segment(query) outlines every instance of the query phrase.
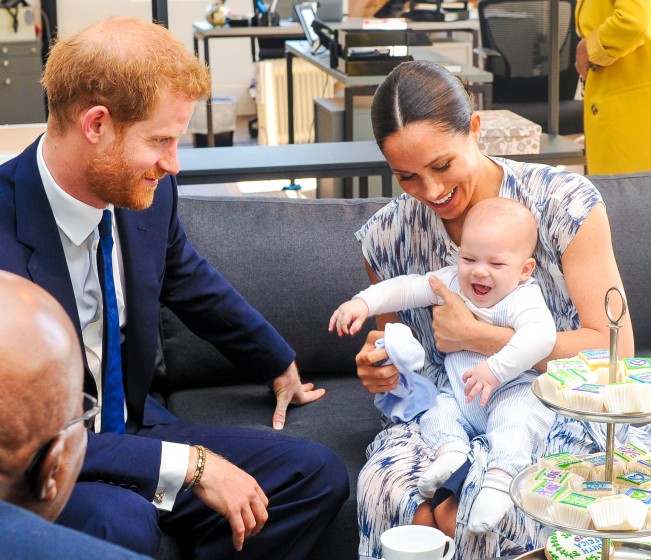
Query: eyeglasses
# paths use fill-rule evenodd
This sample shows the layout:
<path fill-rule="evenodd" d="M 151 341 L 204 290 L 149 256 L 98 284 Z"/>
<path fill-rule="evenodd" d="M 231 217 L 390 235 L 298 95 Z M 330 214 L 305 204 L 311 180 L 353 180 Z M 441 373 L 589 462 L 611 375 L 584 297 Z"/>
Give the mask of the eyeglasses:
<path fill-rule="evenodd" d="M 84 412 L 67 423 L 61 432 L 65 431 L 73 425 L 79 422 L 83 422 L 86 429 L 93 427 L 94 420 L 99 413 L 101 408 L 96 398 L 86 393 L 83 393 L 83 399 L 82 404 Z"/>
<path fill-rule="evenodd" d="M 86 393 L 83 393 L 83 413 L 67 422 L 63 429 L 47 442 L 38 449 L 25 472 L 26 476 L 31 476 L 36 469 L 43 458 L 47 453 L 55 440 L 63 434 L 68 428 L 82 421 L 86 430 L 93 426 L 94 420 L 100 411 L 100 407 L 96 398 Z"/>

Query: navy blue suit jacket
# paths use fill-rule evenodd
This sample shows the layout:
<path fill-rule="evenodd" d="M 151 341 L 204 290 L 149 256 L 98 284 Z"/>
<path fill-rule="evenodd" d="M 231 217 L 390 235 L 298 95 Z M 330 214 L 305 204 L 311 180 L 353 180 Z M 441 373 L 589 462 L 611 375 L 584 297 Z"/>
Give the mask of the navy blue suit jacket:
<path fill-rule="evenodd" d="M 190 244 L 177 215 L 177 191 L 175 179 L 169 176 L 160 181 L 151 207 L 143 211 L 115 210 L 123 259 L 127 321 L 124 353 L 123 377 L 129 419 L 141 426 L 173 423 L 177 419 L 148 396 L 154 372 L 158 342 L 159 304 L 164 303 L 197 335 L 212 343 L 229 359 L 246 370 L 248 375 L 261 382 L 274 378 L 283 372 L 295 358 L 295 353 L 278 333 Z M 63 306 L 71 318 L 81 339 L 81 330 L 72 286 L 57 226 L 41 181 L 36 161 L 37 141 L 15 158 L 0 166 L 0 268 L 30 279 L 50 292 Z M 131 435 L 91 434 L 80 480 L 109 480 L 138 488 L 138 492 L 151 501 L 156 488 L 160 463 L 160 441 Z M 96 393 L 93 379 L 87 370 L 85 385 L 89 392 Z"/>
<path fill-rule="evenodd" d="M 146 560 L 151 557 L 141 555 L 126 549 L 76 531 L 55 524 L 45 520 L 26 510 L 0 500 L 0 557 L 15 560 L 51 560 L 74 559 L 95 560 Z"/>

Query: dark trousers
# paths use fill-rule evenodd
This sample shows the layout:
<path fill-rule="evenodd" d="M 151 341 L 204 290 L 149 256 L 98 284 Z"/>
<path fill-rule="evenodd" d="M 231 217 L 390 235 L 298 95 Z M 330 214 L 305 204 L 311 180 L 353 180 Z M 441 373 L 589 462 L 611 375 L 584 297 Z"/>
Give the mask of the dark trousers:
<path fill-rule="evenodd" d="M 57 522 L 70 527 L 151 556 L 156 555 L 161 539 L 161 529 L 181 541 L 185 557 L 200 559 L 306 559 L 317 539 L 339 510 L 349 493 L 348 477 L 343 461 L 322 444 L 287 437 L 280 434 L 228 426 L 203 425 L 181 422 L 173 425 L 163 425 L 137 430 L 136 435 L 173 442 L 200 444 L 229 460 L 255 478 L 269 499 L 269 519 L 259 534 L 245 541 L 242 552 L 237 553 L 233 547 L 230 526 L 225 518 L 205 505 L 191 492 L 179 492 L 172 512 L 159 511 L 143 497 L 127 488 L 99 482 L 80 482 L 76 484 L 70 500 Z"/>

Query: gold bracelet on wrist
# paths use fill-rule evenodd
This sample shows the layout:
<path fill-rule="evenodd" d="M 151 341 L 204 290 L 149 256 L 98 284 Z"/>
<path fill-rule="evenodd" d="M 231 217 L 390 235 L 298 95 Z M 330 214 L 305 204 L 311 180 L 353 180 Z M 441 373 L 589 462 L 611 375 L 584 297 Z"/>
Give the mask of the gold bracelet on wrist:
<path fill-rule="evenodd" d="M 207 455 L 207 449 L 203 446 L 197 444 L 196 448 L 198 452 L 198 456 L 196 468 L 195 472 L 192 479 L 184 489 L 186 491 L 190 490 L 199 484 L 205 467 Z"/>

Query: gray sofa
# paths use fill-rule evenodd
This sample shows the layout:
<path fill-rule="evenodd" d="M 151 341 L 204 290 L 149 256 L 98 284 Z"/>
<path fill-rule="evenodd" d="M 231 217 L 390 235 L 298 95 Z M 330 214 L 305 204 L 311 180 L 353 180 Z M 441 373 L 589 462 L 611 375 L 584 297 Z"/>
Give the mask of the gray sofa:
<path fill-rule="evenodd" d="M 179 211 L 191 242 L 273 323 L 295 349 L 303 378 L 327 389 L 327 395 L 317 403 L 290 409 L 284 434 L 320 441 L 339 453 L 347 465 L 351 486 L 350 497 L 315 549 L 313 559 L 353 560 L 357 554 L 356 477 L 365 460 L 365 449 L 380 428 L 380 418 L 372 399 L 356 377 L 354 359 L 367 333 L 363 332 L 353 339 L 341 339 L 327 332 L 328 318 L 337 305 L 367 285 L 360 248 L 353 234 L 387 199 L 348 200 L 338 199 L 301 200 L 278 198 L 225 197 L 208 199 L 180 199 Z M 246 372 L 239 372 L 211 346 L 196 338 L 165 308 L 161 314 L 164 362 L 155 390 L 171 410 L 181 418 L 199 422 L 234 424 L 269 430 L 275 401 L 267 387 L 247 383 Z M 651 355 L 651 294 L 646 278 L 651 266 L 651 174 L 645 175 L 593 178 L 607 201 L 616 252 L 627 293 L 637 341 L 638 355 Z M 158 559 L 181 558 L 180 544 L 165 536 Z M 594 303 L 603 308 L 602 300 Z"/>

